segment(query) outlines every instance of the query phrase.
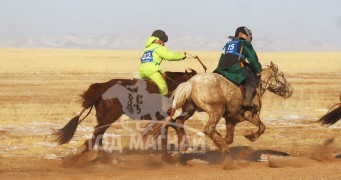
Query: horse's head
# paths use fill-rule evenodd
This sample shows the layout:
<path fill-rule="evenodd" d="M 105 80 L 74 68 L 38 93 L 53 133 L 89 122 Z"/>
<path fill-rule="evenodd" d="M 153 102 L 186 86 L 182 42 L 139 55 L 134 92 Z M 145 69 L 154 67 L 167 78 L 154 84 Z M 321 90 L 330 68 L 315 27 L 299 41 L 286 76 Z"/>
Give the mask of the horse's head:
<path fill-rule="evenodd" d="M 192 77 L 196 75 L 198 73 L 194 70 L 189 68 L 184 71 L 186 72 L 174 72 L 166 71 L 164 75 L 168 86 L 169 90 L 172 91 L 180 84 L 187 81 Z"/>
<path fill-rule="evenodd" d="M 292 87 L 291 87 L 290 83 L 288 83 L 284 74 L 284 73 L 279 70 L 277 65 L 272 62 L 271 61 L 269 66 L 268 64 L 263 70 L 261 78 L 262 87 L 261 92 L 262 94 L 267 90 L 276 94 L 280 96 L 285 98 L 289 98 L 292 95 L 293 91 Z"/>
<path fill-rule="evenodd" d="M 192 77 L 196 75 L 197 73 L 194 69 L 188 68 L 185 70 L 185 74 L 187 75 L 185 75 L 187 80 L 186 81 L 190 79 Z"/>

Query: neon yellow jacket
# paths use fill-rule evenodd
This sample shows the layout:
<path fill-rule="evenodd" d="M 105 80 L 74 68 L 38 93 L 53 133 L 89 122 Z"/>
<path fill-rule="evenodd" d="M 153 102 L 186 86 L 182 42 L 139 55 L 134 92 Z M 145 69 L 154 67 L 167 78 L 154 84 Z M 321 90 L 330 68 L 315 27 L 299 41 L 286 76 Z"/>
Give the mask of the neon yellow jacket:
<path fill-rule="evenodd" d="M 149 37 L 145 45 L 145 47 L 144 52 L 150 50 L 154 50 L 152 54 L 154 62 L 151 62 L 141 63 L 139 69 L 139 73 L 145 77 L 147 77 L 152 74 L 156 72 L 162 72 L 160 66 L 162 60 L 175 61 L 177 61 L 181 60 L 185 58 L 185 54 L 182 52 L 173 52 L 169 51 L 167 47 L 154 43 L 153 42 L 159 38 L 152 36 L 150 37 Z"/>

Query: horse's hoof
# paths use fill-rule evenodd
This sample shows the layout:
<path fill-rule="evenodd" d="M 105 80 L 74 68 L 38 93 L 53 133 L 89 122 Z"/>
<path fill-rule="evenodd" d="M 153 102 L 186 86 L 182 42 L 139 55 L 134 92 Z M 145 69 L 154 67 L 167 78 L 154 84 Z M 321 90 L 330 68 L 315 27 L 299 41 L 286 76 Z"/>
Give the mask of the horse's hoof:
<path fill-rule="evenodd" d="M 255 142 L 256 141 L 258 137 L 256 135 L 252 134 L 248 135 L 243 136 L 252 142 Z"/>
<path fill-rule="evenodd" d="M 100 163 L 107 164 L 111 163 L 114 157 L 113 155 L 109 153 L 102 150 L 101 150 L 99 151 L 98 152 L 98 158 L 100 162 Z"/>
<path fill-rule="evenodd" d="M 235 164 L 234 166 L 234 161 L 231 155 L 227 155 L 225 158 L 225 159 L 223 163 L 223 169 L 226 170 L 231 170 L 236 169 Z"/>
<path fill-rule="evenodd" d="M 221 145 L 223 146 L 219 146 L 219 149 L 221 153 L 225 156 L 227 155 L 227 156 L 231 155 L 230 149 L 229 149 L 227 145 Z"/>
<path fill-rule="evenodd" d="M 180 154 L 184 154 L 188 149 L 188 147 L 184 147 L 180 146 L 179 151 Z"/>
<path fill-rule="evenodd" d="M 166 155 L 162 155 L 162 160 L 166 162 L 166 163 L 173 164 L 174 164 L 176 160 L 177 159 L 170 154 L 168 152 Z"/>
<path fill-rule="evenodd" d="M 167 114 L 171 117 L 173 117 L 176 111 L 175 109 L 171 108 L 167 111 Z"/>
<path fill-rule="evenodd" d="M 229 145 L 233 143 L 233 138 L 226 138 L 225 142 L 226 140 L 227 145 Z"/>
<path fill-rule="evenodd" d="M 83 154 L 89 151 L 90 151 L 90 148 L 89 150 L 85 144 L 81 145 L 78 149 L 77 147 L 76 154 Z"/>

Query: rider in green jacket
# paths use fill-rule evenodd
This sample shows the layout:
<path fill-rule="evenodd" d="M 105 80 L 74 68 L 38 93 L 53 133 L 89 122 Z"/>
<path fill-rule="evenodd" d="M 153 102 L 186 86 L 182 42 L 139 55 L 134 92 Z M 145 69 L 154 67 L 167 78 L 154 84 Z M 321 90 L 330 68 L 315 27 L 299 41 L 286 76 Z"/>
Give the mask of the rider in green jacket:
<path fill-rule="evenodd" d="M 251 30 L 243 26 L 236 29 L 235 35 L 232 39 L 232 41 L 227 42 L 224 48 L 225 52 L 221 56 L 218 67 L 213 71 L 222 75 L 231 81 L 238 85 L 243 85 L 244 89 L 243 97 L 243 101 L 242 105 L 245 111 L 244 116 L 247 120 L 253 117 L 253 105 L 252 101 L 255 95 L 255 91 L 259 83 L 260 75 L 262 71 L 261 64 L 259 63 L 257 55 L 251 43 L 252 39 L 253 39 Z"/>
<path fill-rule="evenodd" d="M 186 54 L 183 52 L 173 52 L 169 51 L 167 47 L 164 46 L 166 41 L 168 41 L 168 37 L 164 31 L 160 30 L 155 30 L 152 34 L 148 39 L 145 45 L 144 53 L 141 58 L 141 63 L 139 67 L 139 74 L 141 78 L 147 78 L 151 80 L 158 86 L 159 90 L 162 95 L 168 95 L 168 88 L 166 83 L 162 76 L 162 72 L 160 66 L 162 60 L 177 61 L 186 59 Z"/>

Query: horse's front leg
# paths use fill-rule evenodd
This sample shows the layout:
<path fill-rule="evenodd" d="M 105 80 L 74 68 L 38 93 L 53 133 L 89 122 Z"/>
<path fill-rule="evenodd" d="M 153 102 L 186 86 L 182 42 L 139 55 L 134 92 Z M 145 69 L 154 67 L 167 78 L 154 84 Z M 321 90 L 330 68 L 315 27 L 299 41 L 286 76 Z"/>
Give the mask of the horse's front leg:
<path fill-rule="evenodd" d="M 265 126 L 261 121 L 259 117 L 259 115 L 255 115 L 252 119 L 248 120 L 250 122 L 259 128 L 258 129 L 256 132 L 255 132 L 248 135 L 243 136 L 246 137 L 248 139 L 253 142 L 257 140 L 265 131 Z"/>
<path fill-rule="evenodd" d="M 216 114 L 217 113 L 210 113 L 208 122 L 205 127 L 204 132 L 207 135 L 211 138 L 216 146 L 224 153 L 229 153 L 228 146 L 225 140 L 216 130 L 216 126 L 218 123 L 222 116 L 220 113 Z"/>
<path fill-rule="evenodd" d="M 168 127 L 170 126 L 166 125 L 162 127 L 161 128 L 161 139 L 162 151 L 161 149 L 162 153 L 162 160 L 166 161 L 167 162 L 172 162 L 172 157 L 170 153 L 168 153 L 167 142 L 168 144 Z"/>

